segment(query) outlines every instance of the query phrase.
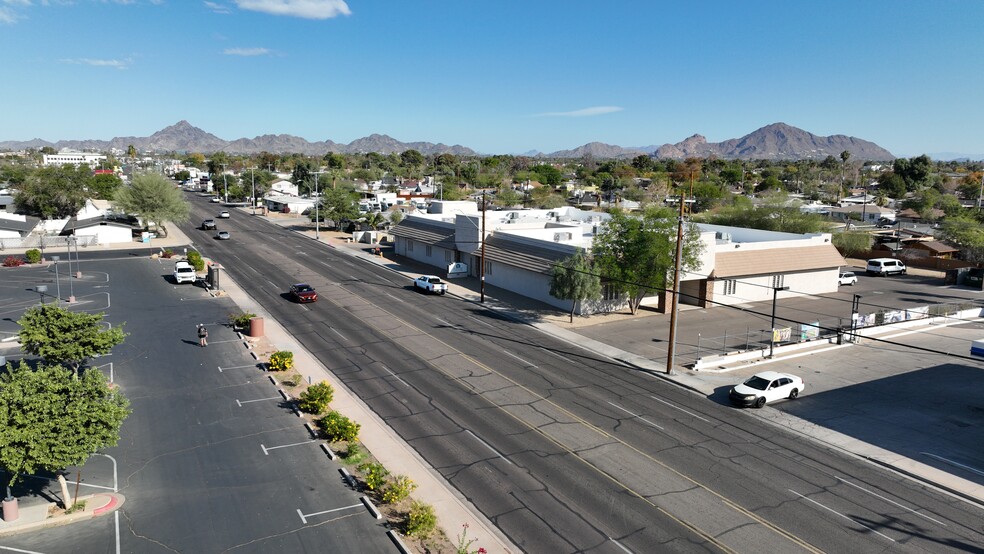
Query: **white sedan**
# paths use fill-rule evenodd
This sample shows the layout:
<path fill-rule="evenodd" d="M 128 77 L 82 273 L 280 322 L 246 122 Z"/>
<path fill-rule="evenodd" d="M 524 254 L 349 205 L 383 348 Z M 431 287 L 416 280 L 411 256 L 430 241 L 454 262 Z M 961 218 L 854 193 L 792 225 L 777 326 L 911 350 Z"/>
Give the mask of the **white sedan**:
<path fill-rule="evenodd" d="M 741 406 L 753 406 L 757 408 L 763 407 L 766 403 L 782 399 L 796 399 L 805 387 L 804 381 L 797 376 L 771 371 L 765 371 L 755 375 L 730 390 L 729 399 L 733 404 Z"/>
<path fill-rule="evenodd" d="M 216 216 L 219 218 L 230 218 L 230 214 L 229 211 L 222 211 Z"/>

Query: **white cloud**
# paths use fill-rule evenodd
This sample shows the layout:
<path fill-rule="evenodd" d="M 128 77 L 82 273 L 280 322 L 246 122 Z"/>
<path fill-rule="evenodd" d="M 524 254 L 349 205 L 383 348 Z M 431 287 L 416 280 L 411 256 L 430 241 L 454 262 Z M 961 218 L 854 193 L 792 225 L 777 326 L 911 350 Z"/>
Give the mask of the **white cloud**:
<path fill-rule="evenodd" d="M 215 13 L 220 14 L 231 14 L 231 9 L 229 6 L 209 1 L 204 1 L 205 6 Z"/>
<path fill-rule="evenodd" d="M 0 6 L 0 24 L 13 24 L 21 18 L 14 12 L 14 10 L 8 7 Z"/>
<path fill-rule="evenodd" d="M 267 55 L 271 53 L 270 49 L 259 47 L 253 48 L 231 48 L 225 49 L 223 53 L 227 55 L 244 56 L 260 56 Z"/>
<path fill-rule="evenodd" d="M 585 117 L 601 115 L 622 111 L 623 111 L 623 108 L 614 106 L 600 106 L 565 112 L 548 112 L 536 114 L 539 117 Z"/>
<path fill-rule="evenodd" d="M 132 63 L 132 59 L 128 58 L 120 60 L 112 59 L 107 60 L 103 59 L 76 58 L 74 59 L 65 59 L 59 60 L 63 63 L 78 65 L 86 65 L 98 67 L 110 67 L 122 70 L 128 69 Z"/>
<path fill-rule="evenodd" d="M 245 10 L 256 11 L 276 15 L 290 16 L 311 19 L 326 19 L 333 18 L 339 15 L 350 15 L 351 11 L 344 0 L 234 0 L 238 7 Z"/>

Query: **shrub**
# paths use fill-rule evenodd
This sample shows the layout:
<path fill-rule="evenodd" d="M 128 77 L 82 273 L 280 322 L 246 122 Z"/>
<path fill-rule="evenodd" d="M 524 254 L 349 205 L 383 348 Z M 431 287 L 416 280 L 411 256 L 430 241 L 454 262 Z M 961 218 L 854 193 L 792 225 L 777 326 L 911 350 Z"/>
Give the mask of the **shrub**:
<path fill-rule="evenodd" d="M 172 250 L 168 249 L 162 251 L 161 257 L 167 259 L 172 258 L 175 254 Z"/>
<path fill-rule="evenodd" d="M 3 261 L 3 267 L 18 267 L 24 265 L 25 261 L 20 258 L 12 256 L 7 256 Z"/>
<path fill-rule="evenodd" d="M 332 442 L 345 441 L 355 441 L 361 426 L 359 424 L 352 421 L 347 417 L 335 411 L 331 411 L 318 421 L 322 430 L 328 440 Z"/>
<path fill-rule="evenodd" d="M 298 405 L 299 409 L 307 413 L 318 415 L 322 414 L 327 410 L 329 403 L 333 400 L 334 388 L 328 383 L 324 381 L 312 385 L 300 394 Z"/>
<path fill-rule="evenodd" d="M 378 463 L 368 463 L 359 465 L 357 469 L 364 474 L 365 478 L 366 486 L 369 490 L 379 490 L 386 482 L 386 478 L 389 474 L 388 470 L 386 470 L 384 466 Z"/>
<path fill-rule="evenodd" d="M 201 255 L 198 251 L 193 250 L 188 252 L 187 261 L 195 268 L 196 272 L 200 272 L 204 270 L 205 266 L 204 260 Z"/>
<path fill-rule="evenodd" d="M 382 498 L 384 503 L 391 504 L 399 502 L 408 497 L 412 491 L 418 487 L 408 476 L 400 475 L 390 481 L 383 492 Z"/>
<path fill-rule="evenodd" d="M 360 463 L 365 458 L 367 454 L 359 445 L 357 442 L 352 442 L 348 444 L 347 449 L 344 455 L 344 462 L 351 465 Z"/>
<path fill-rule="evenodd" d="M 418 501 L 414 501 L 407 515 L 406 524 L 406 535 L 414 537 L 425 538 L 431 534 L 436 529 L 437 519 L 432 506 Z"/>
<path fill-rule="evenodd" d="M 289 351 L 278 351 L 271 354 L 269 362 L 269 368 L 274 371 L 284 371 L 292 369 L 294 365 L 294 360 L 293 353 Z"/>
<path fill-rule="evenodd" d="M 32 264 L 40 263 L 41 259 L 41 251 L 37 249 L 30 249 L 25 252 L 25 256 L 28 262 Z"/>
<path fill-rule="evenodd" d="M 229 314 L 230 321 L 234 327 L 239 328 L 244 328 L 248 327 L 252 318 L 256 317 L 256 314 L 248 312 L 242 312 L 238 314 Z"/>
<path fill-rule="evenodd" d="M 455 548 L 457 554 L 487 554 L 487 550 L 481 547 L 474 551 L 470 549 L 471 545 L 478 541 L 474 538 L 468 540 L 467 533 L 469 526 L 466 522 L 462 526 L 462 532 L 458 537 L 458 542 Z"/>

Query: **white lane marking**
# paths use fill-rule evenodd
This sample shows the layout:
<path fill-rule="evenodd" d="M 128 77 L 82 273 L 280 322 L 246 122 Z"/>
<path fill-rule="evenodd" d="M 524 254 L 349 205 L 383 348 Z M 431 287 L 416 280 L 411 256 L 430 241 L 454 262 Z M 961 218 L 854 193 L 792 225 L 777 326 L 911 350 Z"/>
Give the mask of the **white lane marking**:
<path fill-rule="evenodd" d="M 799 497 L 827 510 L 864 528 L 889 540 L 894 543 L 896 541 L 872 528 L 859 522 L 853 518 L 844 514 L 842 514 L 791 489 L 786 489 Z"/>
<path fill-rule="evenodd" d="M 535 368 L 539 367 L 538 366 L 519 357 L 505 350 L 502 351 L 502 352 L 530 367 Z"/>
<path fill-rule="evenodd" d="M 473 320 L 481 324 L 489 327 L 493 327 L 494 326 L 474 316 L 466 316 Z"/>
<path fill-rule="evenodd" d="M 390 298 L 399 302 L 404 302 L 404 301 L 388 293 L 382 293 L 386 296 Z"/>
<path fill-rule="evenodd" d="M 559 354 L 556 353 L 551 350 L 541 347 L 542 350 L 572 365 L 576 365 L 576 363 L 568 358 Z"/>
<path fill-rule="evenodd" d="M 410 387 L 410 385 L 397 375 L 391 371 L 388 367 L 382 364 L 380 364 L 383 369 L 388 373 L 405 385 L 405 386 Z"/>
<path fill-rule="evenodd" d="M 611 402 L 607 402 L 612 406 L 627 413 L 632 416 L 658 429 L 662 430 L 664 428 L 650 421 L 645 418 L 626 409 L 618 405 Z"/>
<path fill-rule="evenodd" d="M 26 550 L 10 547 L 0 546 L 0 550 L 15 552 L 26 554 L 42 554 L 42 553 L 35 551 Z"/>
<path fill-rule="evenodd" d="M 439 318 L 435 318 L 438 322 L 447 327 L 449 327 L 457 329 L 457 326 L 450 323 Z"/>
<path fill-rule="evenodd" d="M 348 339 L 338 331 L 332 327 L 329 326 L 329 329 L 340 337 L 342 340 L 347 341 Z"/>
<path fill-rule="evenodd" d="M 244 404 L 263 401 L 276 400 L 281 400 L 283 397 L 277 396 L 278 397 L 273 397 L 257 399 L 241 401 L 236 399 L 237 404 L 241 407 Z"/>
<path fill-rule="evenodd" d="M 269 280 L 267 280 L 271 287 L 277 290 L 280 290 L 281 288 L 281 287 Z"/>
<path fill-rule="evenodd" d="M 634 553 L 616 540 L 610 537 L 608 537 L 608 539 L 625 552 L 629 554 L 633 554 Z"/>
<path fill-rule="evenodd" d="M 477 436 L 469 430 L 464 431 L 470 435 L 483 445 L 490 450 L 497 456 L 511 465 L 516 465 L 508 459 L 486 442 Z"/>
<path fill-rule="evenodd" d="M 931 453 L 925 452 L 921 452 L 921 454 L 931 457 L 944 462 L 961 468 L 979 475 L 984 476 L 984 471 L 979 470 L 970 466 L 965 465 L 942 457 Z"/>
<path fill-rule="evenodd" d="M 916 515 L 945 527 L 947 526 L 946 524 L 923 514 L 917 511 L 892 500 L 848 481 L 838 476 L 835 476 L 836 479 L 848 485 L 868 493 L 876 497 Z"/>
<path fill-rule="evenodd" d="M 284 448 L 308 444 L 315 444 L 321 442 L 316 440 L 310 440 L 306 441 L 271 447 L 265 447 L 265 445 L 261 444 L 261 447 L 265 455 L 269 455 L 269 451 Z"/>
<path fill-rule="evenodd" d="M 710 423 L 710 421 L 700 416 L 682 408 L 654 396 L 649 397 L 668 406 L 676 409 L 703 421 Z"/>
<path fill-rule="evenodd" d="M 301 519 L 303 524 L 307 525 L 307 518 L 319 515 L 346 510 L 363 507 L 362 503 L 354 505 L 312 513 L 310 514 L 303 514 L 300 509 L 297 509 L 297 512 Z"/>
<path fill-rule="evenodd" d="M 228 369 L 250 368 L 256 368 L 256 363 L 251 365 L 232 366 L 226 367 L 218 366 L 218 370 L 221 372 Z"/>
<path fill-rule="evenodd" d="M 350 279 L 352 280 L 361 282 L 361 278 L 357 277 L 358 276 L 349 275 Z"/>

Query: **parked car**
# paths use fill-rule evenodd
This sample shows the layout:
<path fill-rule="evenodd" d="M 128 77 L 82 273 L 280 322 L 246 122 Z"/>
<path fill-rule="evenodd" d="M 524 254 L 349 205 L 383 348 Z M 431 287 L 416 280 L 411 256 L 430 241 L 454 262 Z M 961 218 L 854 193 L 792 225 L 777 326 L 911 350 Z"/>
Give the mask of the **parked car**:
<path fill-rule="evenodd" d="M 877 275 L 886 276 L 890 274 L 906 274 L 906 267 L 904 263 L 899 260 L 892 258 L 876 258 L 867 261 L 866 272 L 870 275 Z"/>
<path fill-rule="evenodd" d="M 740 406 L 762 408 L 766 403 L 786 398 L 791 399 L 796 399 L 806 386 L 803 380 L 797 376 L 771 371 L 766 371 L 756 374 L 742 383 L 732 388 L 729 393 L 729 399 L 731 403 Z"/>
<path fill-rule="evenodd" d="M 418 277 L 414 281 L 414 287 L 419 290 L 444 295 L 447 291 L 447 284 L 441 281 L 439 277 L 432 275 L 426 275 Z"/>
<path fill-rule="evenodd" d="M 204 219 L 201 225 L 201 229 L 206 230 L 214 230 L 217 228 L 216 223 L 213 219 Z"/>
<path fill-rule="evenodd" d="M 227 231 L 219 231 L 217 235 L 216 234 L 216 239 L 221 240 L 229 240 L 231 237 L 229 232 Z"/>
<path fill-rule="evenodd" d="M 218 197 L 212 197 L 210 200 L 211 203 L 220 203 L 221 201 L 222 200 Z"/>
<path fill-rule="evenodd" d="M 852 286 L 856 284 L 858 280 L 856 275 L 852 272 L 849 271 L 845 272 L 840 272 L 838 279 L 838 285 L 847 285 Z"/>
<path fill-rule="evenodd" d="M 194 283 L 197 277 L 194 267 L 186 261 L 177 261 L 173 271 L 173 276 L 177 284 L 186 283 Z"/>
<path fill-rule="evenodd" d="M 230 212 L 228 211 L 222 211 L 216 216 L 219 218 L 230 218 Z"/>
<path fill-rule="evenodd" d="M 290 286 L 290 294 L 298 303 L 305 303 L 316 302 L 318 297 L 316 290 L 311 285 L 304 283 L 298 283 Z"/>

